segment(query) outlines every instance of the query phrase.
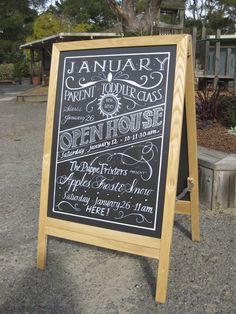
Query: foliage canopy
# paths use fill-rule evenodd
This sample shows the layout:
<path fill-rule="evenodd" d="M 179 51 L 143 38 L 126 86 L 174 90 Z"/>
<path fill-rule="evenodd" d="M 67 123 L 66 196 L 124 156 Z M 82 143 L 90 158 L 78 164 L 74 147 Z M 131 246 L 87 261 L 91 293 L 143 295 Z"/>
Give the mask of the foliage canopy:
<path fill-rule="evenodd" d="M 122 31 L 127 35 L 138 35 L 151 34 L 153 31 L 153 25 L 156 23 L 160 6 L 164 1 L 160 0 L 57 0 L 53 5 L 47 6 L 53 1 L 45 0 L 1 0 L 0 5 L 0 36 L 0 63 L 7 62 L 15 62 L 21 57 L 19 51 L 19 45 L 26 41 L 30 41 L 44 37 L 60 32 L 110 31 Z M 208 34 L 215 33 L 216 29 L 220 28 L 222 33 L 234 33 L 236 24 L 236 0 L 185 0 L 186 10 L 186 17 L 185 22 L 186 30 L 191 31 L 191 26 L 206 26 Z"/>
<path fill-rule="evenodd" d="M 221 29 L 221 33 L 234 33 L 236 29 L 235 30 L 236 24 L 236 0 L 186 0 L 186 27 L 199 26 L 206 26 L 209 34 L 215 33 L 217 29 Z"/>

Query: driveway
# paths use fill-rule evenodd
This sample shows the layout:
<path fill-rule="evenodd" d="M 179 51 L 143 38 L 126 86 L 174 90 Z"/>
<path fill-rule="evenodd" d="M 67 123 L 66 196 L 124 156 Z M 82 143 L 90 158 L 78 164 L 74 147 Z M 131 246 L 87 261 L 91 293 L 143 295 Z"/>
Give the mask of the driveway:
<path fill-rule="evenodd" d="M 47 266 L 45 271 L 41 271 L 36 268 L 37 227 L 40 190 L 40 184 L 46 105 L 37 103 L 16 103 L 15 97 L 19 90 L 29 87 L 11 86 L 0 86 L 0 209 L 1 213 L 0 226 L 0 313 L 19 313 L 107 314 L 120 313 L 129 314 L 159 313 L 164 314 L 235 313 L 236 305 L 236 242 L 236 217 L 234 209 L 223 212 L 201 211 L 201 243 L 190 241 L 190 220 L 186 217 L 176 216 L 171 254 L 167 302 L 163 305 L 155 304 L 154 295 L 157 265 L 157 261 L 151 259 L 104 249 L 51 237 L 49 243 Z"/>

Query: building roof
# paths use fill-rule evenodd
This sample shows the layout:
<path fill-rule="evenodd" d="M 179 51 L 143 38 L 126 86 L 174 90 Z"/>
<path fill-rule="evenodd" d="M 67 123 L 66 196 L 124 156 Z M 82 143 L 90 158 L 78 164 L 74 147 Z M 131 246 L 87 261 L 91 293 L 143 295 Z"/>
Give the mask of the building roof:
<path fill-rule="evenodd" d="M 232 34 L 230 35 L 221 35 L 219 39 L 221 40 L 227 40 L 236 39 L 236 34 Z M 209 39 L 218 39 L 216 36 L 217 35 L 211 35 L 210 34 Z"/>
<path fill-rule="evenodd" d="M 161 4 L 161 8 L 166 9 L 170 9 L 177 10 L 179 9 L 184 10 L 185 8 L 185 1 L 183 0 L 163 0 Z"/>
<path fill-rule="evenodd" d="M 108 38 L 121 37 L 121 35 L 116 33 L 87 33 L 83 32 L 85 33 L 60 33 L 40 39 L 24 44 L 20 45 L 20 49 L 41 48 L 43 44 L 52 44 L 57 42 L 66 41 L 84 40 L 89 39 L 97 39 Z"/>
<path fill-rule="evenodd" d="M 209 41 L 210 43 L 211 44 L 216 44 L 214 43 L 219 42 L 227 46 L 236 46 L 236 34 L 233 34 L 229 35 L 221 35 L 220 38 L 217 38 L 216 35 L 210 35 L 205 39 L 201 39 L 197 41 L 202 42 Z"/>

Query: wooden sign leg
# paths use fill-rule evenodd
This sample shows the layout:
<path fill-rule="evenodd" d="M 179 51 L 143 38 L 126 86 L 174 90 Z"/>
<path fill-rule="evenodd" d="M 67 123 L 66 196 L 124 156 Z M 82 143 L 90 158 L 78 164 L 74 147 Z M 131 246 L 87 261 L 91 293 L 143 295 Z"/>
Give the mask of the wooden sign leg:
<path fill-rule="evenodd" d="M 187 58 L 188 38 L 186 41 L 182 41 L 181 45 L 178 46 L 176 64 L 174 96 L 175 101 L 172 110 L 172 115 L 170 139 L 169 145 L 168 160 L 165 195 L 163 215 L 163 220 L 161 238 L 159 262 L 157 279 L 156 294 L 155 300 L 161 303 L 165 303 L 166 299 L 167 291 L 168 278 L 170 258 L 170 253 L 173 230 L 174 218 L 176 203 L 176 196 L 178 172 L 178 168 L 180 156 L 180 148 L 181 138 L 182 122 L 184 107 L 185 84 L 181 84 L 186 77 L 186 62 Z"/>
<path fill-rule="evenodd" d="M 40 226 L 39 228 L 38 239 L 37 260 L 37 267 L 42 270 L 45 269 L 46 264 L 47 250 L 47 240 L 48 236 L 47 236 L 44 231 L 44 227 Z"/>
<path fill-rule="evenodd" d="M 46 264 L 47 250 L 47 239 L 48 237 L 46 233 L 45 232 L 45 225 L 46 217 L 44 217 L 42 208 L 41 206 L 40 210 L 39 225 L 38 234 L 38 238 L 37 257 L 37 267 L 42 270 L 45 269 Z M 42 204 L 40 205 L 42 206 Z"/>
<path fill-rule="evenodd" d="M 200 237 L 199 226 L 199 210 L 198 187 L 197 151 L 196 120 L 194 89 L 194 82 L 192 58 L 192 45 L 189 37 L 188 48 L 189 52 L 188 58 L 184 59 L 185 65 L 187 60 L 186 72 L 182 74 L 181 81 L 186 76 L 185 91 L 183 97 L 185 94 L 186 113 L 187 135 L 187 140 L 189 164 L 189 179 L 194 185 L 190 194 L 190 201 L 176 202 L 174 193 L 176 192 L 175 188 L 172 186 L 173 182 L 167 180 L 166 185 L 165 204 L 168 204 L 168 210 L 164 207 L 163 226 L 161 240 L 157 282 L 156 297 L 156 302 L 164 303 L 166 299 L 169 268 L 170 252 L 171 242 L 173 230 L 174 213 L 175 205 L 178 207 L 177 212 L 191 215 L 192 231 L 192 240 L 199 241 Z M 171 169 L 171 162 L 167 171 L 167 179 L 169 175 L 168 171 L 171 171 L 173 178 L 177 178 L 177 173 L 174 168 Z M 176 145 L 175 148 L 175 152 L 172 148 L 170 139 L 169 153 L 172 158 L 176 151 Z M 182 98 L 179 103 L 179 112 L 183 113 L 181 105 L 184 101 Z M 177 126 L 180 130 L 182 124 Z M 179 146 L 179 138 L 178 140 L 178 148 Z"/>
<path fill-rule="evenodd" d="M 158 272 L 157 279 L 156 292 L 155 301 L 161 303 L 165 303 L 166 301 L 167 289 L 168 282 L 169 266 L 170 255 L 171 243 L 173 229 L 172 227 L 170 228 L 166 228 L 168 233 L 166 241 L 161 241 L 160 255 L 159 259 Z M 172 219 L 175 217 L 169 217 L 170 219 L 170 224 Z M 174 212 L 173 211 L 173 216 L 174 216 Z"/>
<path fill-rule="evenodd" d="M 47 250 L 47 240 L 48 236 L 45 229 L 47 216 L 47 194 L 48 189 L 45 183 L 46 182 L 48 182 L 49 175 L 47 170 L 48 169 L 44 170 L 42 175 L 41 190 L 40 205 L 39 218 L 38 233 L 38 237 L 37 258 L 37 267 L 42 270 L 45 269 L 46 264 Z M 43 159 L 44 167 L 49 167 L 49 162 L 48 161 L 49 157 L 44 157 L 44 161 Z M 47 139 L 46 141 L 45 140 L 47 146 Z"/>
<path fill-rule="evenodd" d="M 186 112 L 187 134 L 188 149 L 189 163 L 189 177 L 193 179 L 193 183 L 194 185 L 192 190 L 190 193 L 190 208 L 191 214 L 192 236 L 192 241 L 200 241 L 199 211 L 199 202 L 198 179 L 198 174 L 197 151 L 197 142 L 196 119 L 195 99 L 194 86 L 194 76 L 193 69 L 192 50 L 192 46 L 190 41 L 189 48 L 189 53 L 187 61 L 186 83 L 185 94 Z"/>

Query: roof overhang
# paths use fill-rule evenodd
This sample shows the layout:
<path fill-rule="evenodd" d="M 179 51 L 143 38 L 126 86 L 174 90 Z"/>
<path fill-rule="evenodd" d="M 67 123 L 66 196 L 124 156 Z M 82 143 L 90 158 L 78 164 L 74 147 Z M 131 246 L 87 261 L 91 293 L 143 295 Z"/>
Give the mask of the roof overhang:
<path fill-rule="evenodd" d="M 225 44 L 229 45 L 227 44 L 234 46 L 236 46 L 236 34 L 232 34 L 230 35 L 222 35 L 218 38 L 214 35 L 210 35 L 205 39 L 200 39 L 197 41 L 202 42 L 208 41 L 212 44 L 216 43 L 217 42 L 222 42 L 220 43 Z"/>
<path fill-rule="evenodd" d="M 31 48 L 38 49 L 42 48 L 43 45 L 52 45 L 52 44 L 57 42 L 82 40 L 97 39 L 120 37 L 121 37 L 121 34 L 113 33 L 89 33 L 83 32 L 85 33 L 60 33 L 46 37 L 24 44 L 20 45 L 20 49 L 29 49 Z"/>

